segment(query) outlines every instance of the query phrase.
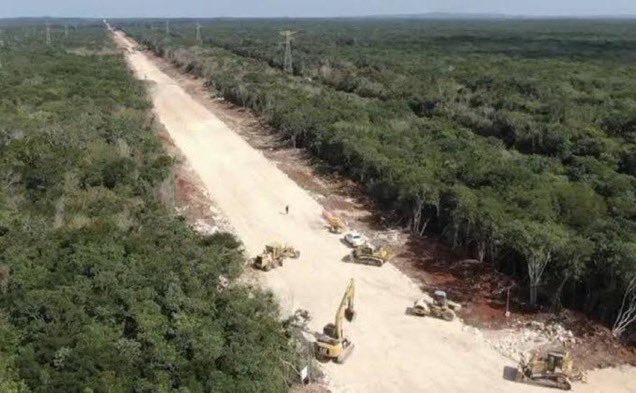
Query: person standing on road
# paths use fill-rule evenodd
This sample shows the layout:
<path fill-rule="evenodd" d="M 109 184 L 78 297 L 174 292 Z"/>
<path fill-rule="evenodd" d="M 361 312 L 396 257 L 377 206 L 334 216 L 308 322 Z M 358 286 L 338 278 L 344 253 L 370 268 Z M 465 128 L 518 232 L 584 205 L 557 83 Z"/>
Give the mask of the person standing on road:
<path fill-rule="evenodd" d="M 289 213 L 289 205 L 286 205 L 285 210 L 285 214 L 288 215 Z"/>

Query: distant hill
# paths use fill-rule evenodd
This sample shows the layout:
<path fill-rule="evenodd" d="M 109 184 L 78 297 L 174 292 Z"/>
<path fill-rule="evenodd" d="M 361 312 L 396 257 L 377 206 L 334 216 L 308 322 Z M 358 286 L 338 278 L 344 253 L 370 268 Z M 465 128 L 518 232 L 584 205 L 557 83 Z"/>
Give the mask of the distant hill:
<path fill-rule="evenodd" d="M 535 16 L 529 15 L 517 15 L 498 13 L 457 13 L 435 12 L 430 13 L 410 14 L 382 15 L 374 15 L 361 18 L 384 19 L 420 19 L 453 20 L 477 20 L 510 19 L 636 19 L 636 14 L 626 15 L 599 15 L 579 16 L 573 15 L 569 16 L 565 15 L 558 16 L 552 15 L 539 15 Z"/>
<path fill-rule="evenodd" d="M 66 17 L 17 17 L 15 18 L 0 18 L 0 26 L 9 26 L 32 25 L 37 25 L 41 24 L 50 23 L 58 24 L 63 23 L 71 25 L 81 25 L 94 23 L 96 21 L 101 21 L 101 19 L 95 18 L 88 18 Z"/>
<path fill-rule="evenodd" d="M 435 12 L 430 13 L 410 14 L 384 15 L 379 15 L 371 16 L 371 18 L 393 18 L 416 19 L 504 19 L 519 18 L 520 16 L 509 15 L 498 13 L 457 13 Z"/>

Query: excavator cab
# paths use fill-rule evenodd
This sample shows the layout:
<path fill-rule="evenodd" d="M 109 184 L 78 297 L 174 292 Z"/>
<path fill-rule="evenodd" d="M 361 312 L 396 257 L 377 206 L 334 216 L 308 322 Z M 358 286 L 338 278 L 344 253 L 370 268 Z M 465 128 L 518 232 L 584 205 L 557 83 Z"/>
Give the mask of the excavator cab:
<path fill-rule="evenodd" d="M 552 372 L 553 372 L 557 369 L 562 369 L 564 364 L 564 362 L 565 354 L 561 352 L 549 352 L 547 356 L 547 369 Z"/>

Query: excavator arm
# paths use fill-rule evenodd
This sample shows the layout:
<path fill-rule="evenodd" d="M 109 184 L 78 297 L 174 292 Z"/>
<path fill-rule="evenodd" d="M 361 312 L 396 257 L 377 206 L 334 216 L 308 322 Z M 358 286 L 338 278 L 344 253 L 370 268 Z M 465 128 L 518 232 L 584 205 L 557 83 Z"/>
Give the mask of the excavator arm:
<path fill-rule="evenodd" d="M 353 279 L 351 279 L 345 291 L 344 295 L 336 312 L 334 323 L 330 323 L 325 326 L 323 330 L 323 334 L 316 334 L 315 350 L 316 356 L 319 360 L 326 359 L 331 359 L 338 363 L 343 363 L 347 358 L 354 348 L 354 344 L 344 335 L 343 326 L 345 317 L 348 321 L 353 321 L 355 317 L 354 303 L 355 291 L 355 284 Z"/>
<path fill-rule="evenodd" d="M 349 282 L 335 316 L 335 331 L 334 338 L 339 339 L 344 339 L 343 326 L 343 318 L 346 318 L 350 322 L 354 320 L 355 316 L 354 304 L 355 290 L 355 283 L 353 277 Z"/>

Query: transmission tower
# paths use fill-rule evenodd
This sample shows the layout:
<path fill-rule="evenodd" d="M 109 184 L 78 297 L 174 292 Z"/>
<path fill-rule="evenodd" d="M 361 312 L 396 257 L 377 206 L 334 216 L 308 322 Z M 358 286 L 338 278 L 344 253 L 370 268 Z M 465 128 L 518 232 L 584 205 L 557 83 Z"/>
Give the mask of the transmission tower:
<path fill-rule="evenodd" d="M 64 27 L 64 33 L 65 37 L 68 37 L 68 24 L 65 24 Z"/>
<path fill-rule="evenodd" d="M 292 52 L 291 43 L 293 39 L 293 35 L 297 33 L 296 31 L 288 30 L 284 30 L 279 33 L 285 38 L 285 46 L 284 59 L 283 68 L 285 72 L 289 73 L 293 73 L 293 67 Z"/>
<path fill-rule="evenodd" d="M 170 21 L 166 20 L 165 25 L 165 31 L 166 37 L 168 37 L 170 33 L 170 27 L 169 22 Z"/>
<path fill-rule="evenodd" d="M 46 25 L 46 44 L 49 45 L 51 44 L 51 40 L 50 27 L 48 23 Z"/>
<path fill-rule="evenodd" d="M 199 23 L 197 23 L 196 28 L 196 40 L 198 44 L 200 44 L 202 43 L 201 32 L 201 24 Z"/>

